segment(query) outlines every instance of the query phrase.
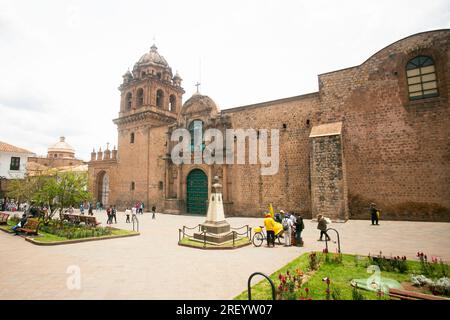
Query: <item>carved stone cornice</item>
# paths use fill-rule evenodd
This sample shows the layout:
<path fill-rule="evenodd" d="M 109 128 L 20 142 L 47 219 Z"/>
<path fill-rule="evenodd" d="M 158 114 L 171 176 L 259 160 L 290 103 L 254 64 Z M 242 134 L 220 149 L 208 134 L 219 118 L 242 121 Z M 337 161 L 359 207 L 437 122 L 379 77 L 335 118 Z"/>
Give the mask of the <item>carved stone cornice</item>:
<path fill-rule="evenodd" d="M 138 113 L 123 116 L 119 118 L 113 120 L 113 123 L 117 125 L 121 125 L 130 123 L 134 123 L 142 121 L 151 120 L 156 121 L 160 124 L 173 124 L 176 120 L 176 115 L 169 115 L 162 113 L 158 113 L 151 110 L 145 110 Z"/>

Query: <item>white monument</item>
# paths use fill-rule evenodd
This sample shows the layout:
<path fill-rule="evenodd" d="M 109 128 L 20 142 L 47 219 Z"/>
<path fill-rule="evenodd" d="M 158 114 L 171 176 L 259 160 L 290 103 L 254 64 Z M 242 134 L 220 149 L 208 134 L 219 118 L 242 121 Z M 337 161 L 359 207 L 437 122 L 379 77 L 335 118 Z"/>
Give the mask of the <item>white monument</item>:
<path fill-rule="evenodd" d="M 221 244 L 225 242 L 229 241 L 233 239 L 233 235 L 230 231 L 230 225 L 225 219 L 223 204 L 222 194 L 221 190 L 222 186 L 219 182 L 219 179 L 216 175 L 214 178 L 214 183 L 212 186 L 212 191 L 209 200 L 208 210 L 206 220 L 201 226 L 202 232 L 196 233 L 194 234 L 194 238 L 198 240 L 204 241 L 205 235 L 206 230 L 206 241 L 212 243 L 217 244 Z"/>

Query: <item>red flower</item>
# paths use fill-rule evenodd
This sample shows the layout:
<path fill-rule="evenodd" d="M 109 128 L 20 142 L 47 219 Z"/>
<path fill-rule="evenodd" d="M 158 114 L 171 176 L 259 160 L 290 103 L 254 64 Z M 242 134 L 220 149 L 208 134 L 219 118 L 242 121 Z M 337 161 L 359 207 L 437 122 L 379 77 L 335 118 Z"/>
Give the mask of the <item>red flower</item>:
<path fill-rule="evenodd" d="M 309 292 L 309 288 L 305 288 L 305 292 L 308 293 Z"/>
<path fill-rule="evenodd" d="M 282 280 L 282 274 L 279 274 L 279 278 L 278 276 L 279 280 Z"/>

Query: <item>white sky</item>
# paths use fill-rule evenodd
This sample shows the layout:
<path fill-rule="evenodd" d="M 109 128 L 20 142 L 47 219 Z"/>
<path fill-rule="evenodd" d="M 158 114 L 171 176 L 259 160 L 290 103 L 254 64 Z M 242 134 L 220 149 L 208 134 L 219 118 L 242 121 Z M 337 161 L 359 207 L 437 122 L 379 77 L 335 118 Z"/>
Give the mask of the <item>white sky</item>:
<path fill-rule="evenodd" d="M 397 40 L 419 32 L 450 27 L 450 4 L 448 0 L 317 1 L 247 0 L 214 1 L 210 0 L 119 1 L 43 0 L 38 1 L 0 0 L 0 140 L 44 155 L 49 145 L 58 141 L 60 134 L 77 150 L 77 157 L 88 160 L 92 149 L 110 142 L 112 147 L 117 141 L 117 130 L 111 119 L 118 117 L 120 94 L 118 89 L 124 73 L 155 43 L 174 71 L 179 70 L 186 93 L 183 102 L 195 92 L 195 81 L 201 81 L 201 93 L 208 95 L 223 109 L 308 93 L 318 90 L 317 75 L 323 73 L 360 64 L 377 51 Z"/>

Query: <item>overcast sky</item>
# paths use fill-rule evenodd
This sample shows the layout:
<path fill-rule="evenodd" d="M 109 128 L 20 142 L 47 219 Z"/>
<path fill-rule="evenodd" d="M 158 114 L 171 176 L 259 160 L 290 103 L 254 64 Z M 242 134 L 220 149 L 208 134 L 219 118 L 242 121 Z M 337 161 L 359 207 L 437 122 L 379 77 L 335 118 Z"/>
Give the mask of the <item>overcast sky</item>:
<path fill-rule="evenodd" d="M 360 64 L 377 51 L 397 40 L 419 32 L 450 27 L 450 5 L 448 0 L 316 1 L 248 0 L 148 1 L 45 1 L 0 0 L 0 140 L 44 155 L 49 145 L 55 143 L 62 134 L 77 151 L 77 157 L 88 160 L 93 147 L 117 144 L 117 132 L 112 120 L 118 116 L 120 95 L 118 89 L 124 73 L 155 43 L 160 54 L 164 56 L 174 72 L 179 71 L 186 92 L 184 102 L 196 91 L 194 84 L 201 81 L 201 93 L 209 96 L 223 109 L 318 91 L 317 75 L 323 73 Z"/>

